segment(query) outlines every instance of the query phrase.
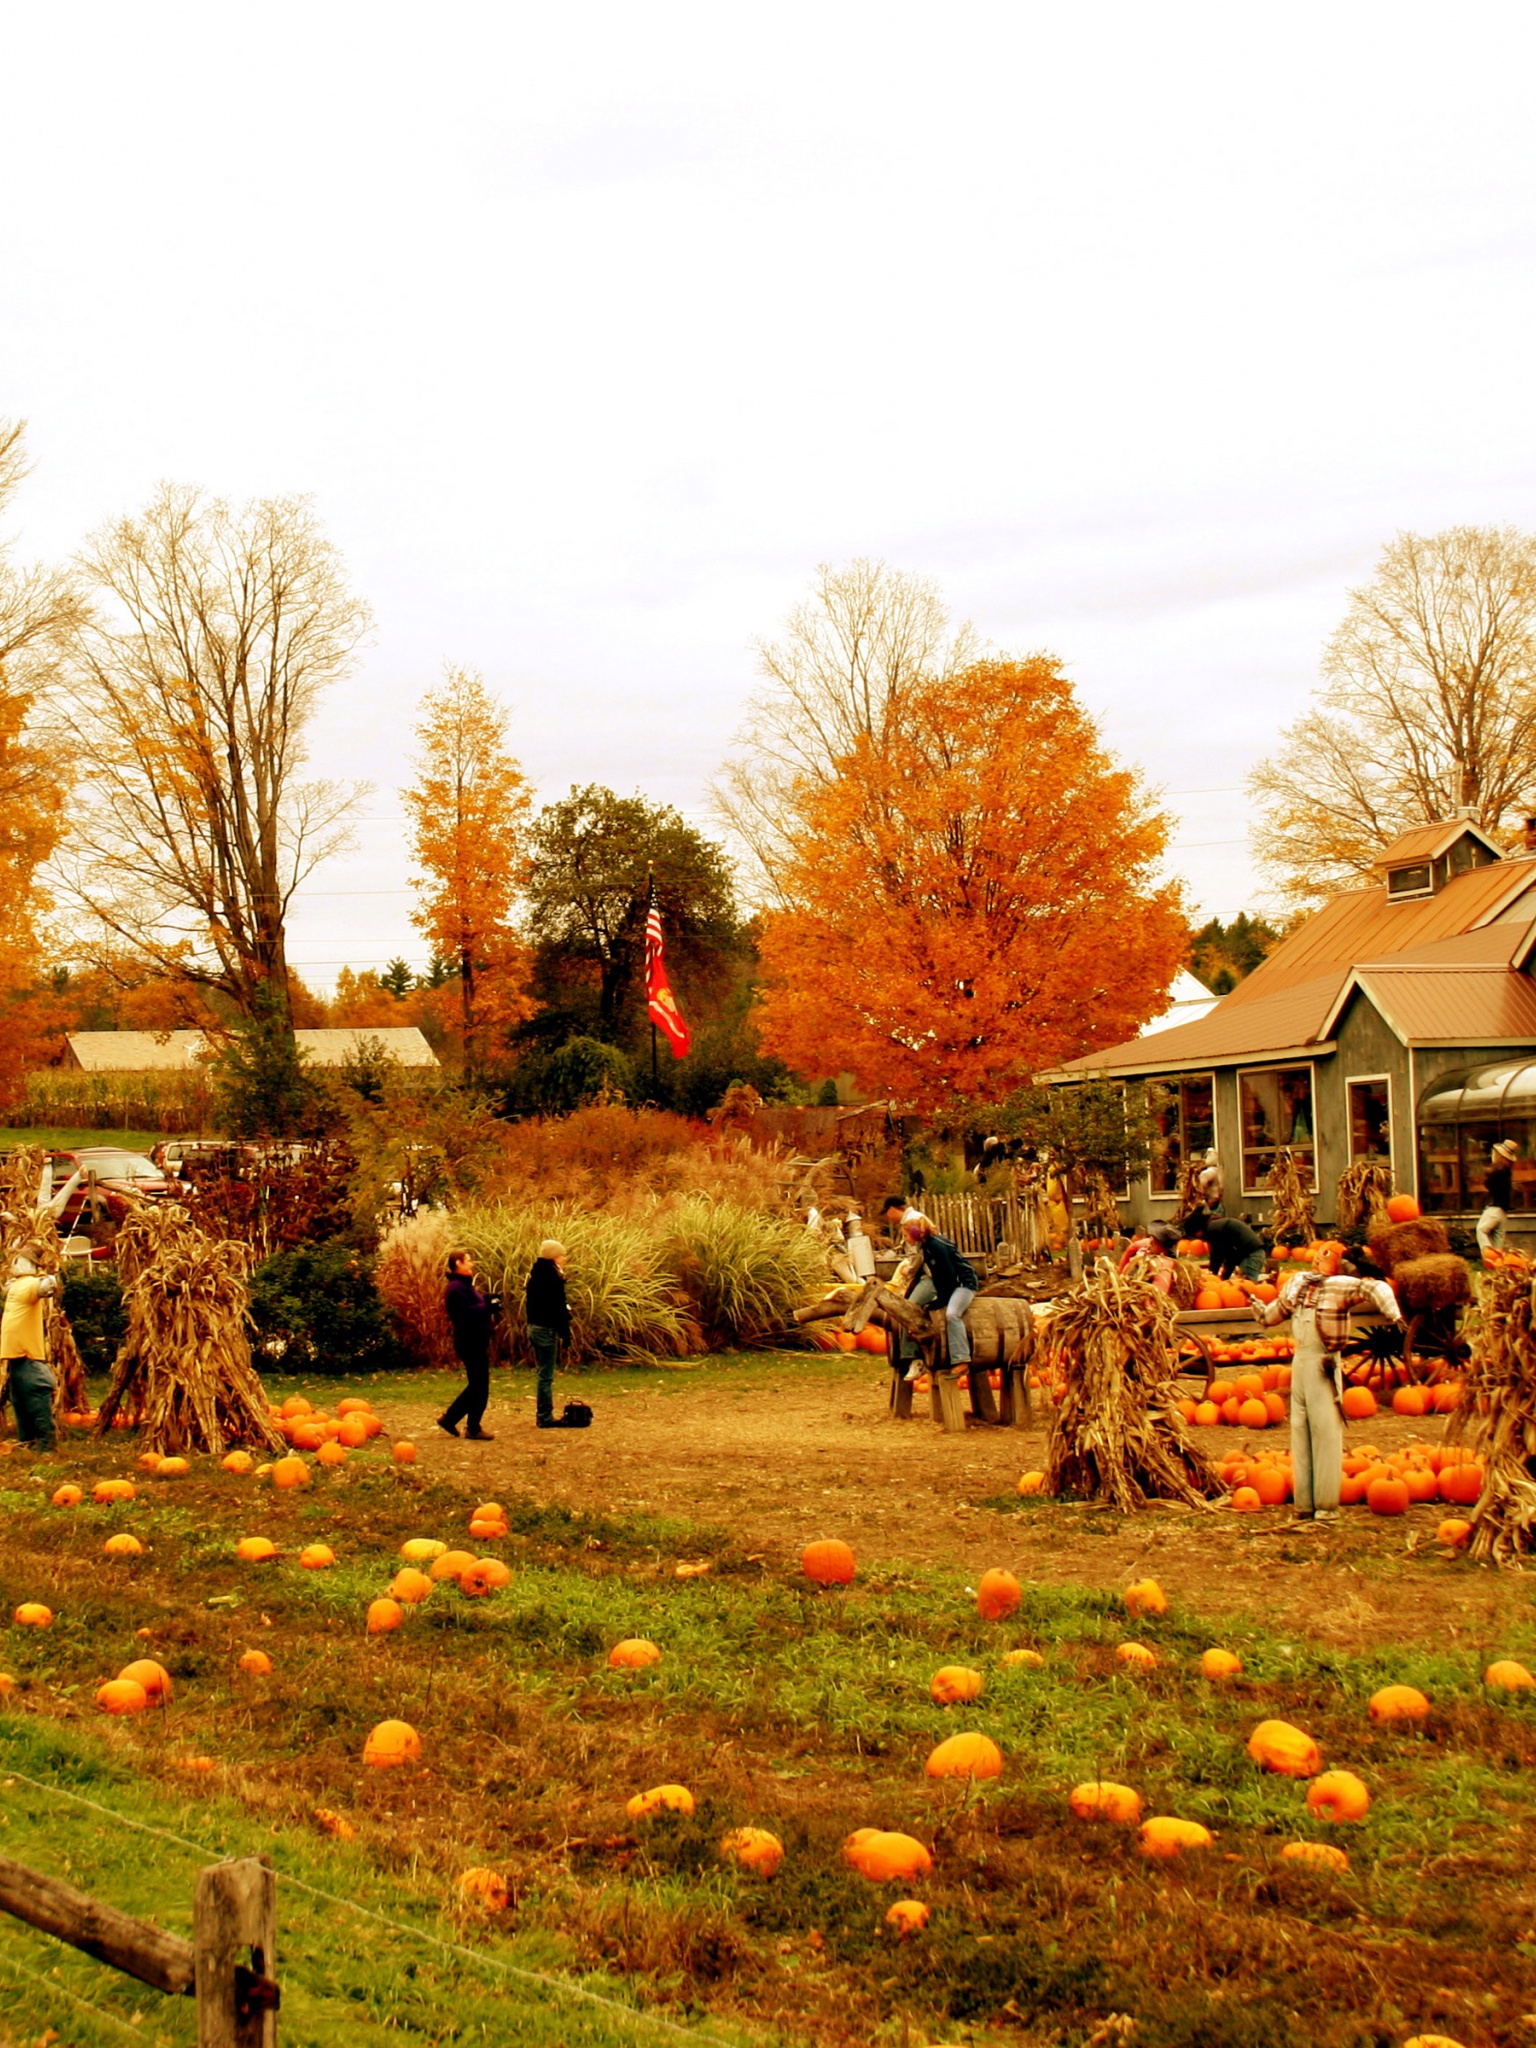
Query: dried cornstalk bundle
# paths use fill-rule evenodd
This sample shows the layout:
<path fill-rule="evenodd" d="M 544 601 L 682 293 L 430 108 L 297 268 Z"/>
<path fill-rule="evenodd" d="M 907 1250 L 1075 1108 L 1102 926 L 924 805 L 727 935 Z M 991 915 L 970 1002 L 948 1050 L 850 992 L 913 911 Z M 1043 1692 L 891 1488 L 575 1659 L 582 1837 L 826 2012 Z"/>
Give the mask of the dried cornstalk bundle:
<path fill-rule="evenodd" d="M 1176 1213 L 1180 1218 L 1188 1216 L 1196 1209 L 1205 1207 L 1205 1200 L 1198 1185 L 1199 1176 L 1204 1169 L 1204 1154 L 1193 1150 L 1181 1169 L 1177 1196 Z"/>
<path fill-rule="evenodd" d="M 1363 1220 L 1366 1231 L 1390 1223 L 1386 1205 L 1393 1191 L 1392 1173 L 1389 1166 L 1362 1160 L 1349 1165 L 1340 1174 L 1337 1185 L 1336 1221 L 1339 1231 L 1350 1231 Z"/>
<path fill-rule="evenodd" d="M 1192 1308 L 1196 1297 L 1204 1283 L 1204 1271 L 1199 1260 L 1181 1256 L 1175 1262 L 1170 1294 L 1174 1308 L 1181 1312 Z"/>
<path fill-rule="evenodd" d="M 1485 1278 L 1480 1325 L 1465 1375 L 1462 1404 L 1452 1413 L 1448 1434 L 1463 1439 L 1484 1466 L 1484 1488 L 1472 1515 L 1471 1557 L 1506 1564 L 1536 1548 L 1536 1280 L 1524 1263 L 1501 1266 Z"/>
<path fill-rule="evenodd" d="M 1085 1212 L 1085 1234 L 1094 1237 L 1113 1237 L 1119 1234 L 1121 1226 L 1118 1204 L 1113 1190 L 1105 1174 L 1097 1169 L 1086 1169 L 1082 1178 L 1082 1196 Z"/>
<path fill-rule="evenodd" d="M 1047 1491 L 1103 1500 L 1127 1512 L 1161 1499 L 1196 1505 L 1220 1495 L 1225 1487 L 1193 1440 L 1175 1404 L 1179 1346 L 1174 1303 L 1148 1283 L 1115 1273 L 1109 1262 L 1101 1259 L 1074 1292 L 1060 1299 L 1050 1318 L 1049 1341 L 1065 1379 L 1063 1398 L 1054 1411 L 1048 1450 Z"/>
<path fill-rule="evenodd" d="M 1312 1197 L 1304 1184 L 1290 1147 L 1280 1147 L 1264 1184 L 1272 1197 L 1272 1227 L 1276 1243 L 1299 1241 L 1308 1243 L 1316 1236 Z"/>
<path fill-rule="evenodd" d="M 270 1421 L 267 1397 L 250 1358 L 247 1280 L 252 1256 L 247 1245 L 206 1236 L 178 1204 L 137 1205 L 119 1231 L 116 1247 L 129 1325 L 99 1414 L 98 1429 L 105 1432 L 120 1411 L 141 1427 L 145 1448 L 174 1454 L 191 1449 L 218 1455 L 239 1444 L 280 1451 L 283 1443 Z"/>

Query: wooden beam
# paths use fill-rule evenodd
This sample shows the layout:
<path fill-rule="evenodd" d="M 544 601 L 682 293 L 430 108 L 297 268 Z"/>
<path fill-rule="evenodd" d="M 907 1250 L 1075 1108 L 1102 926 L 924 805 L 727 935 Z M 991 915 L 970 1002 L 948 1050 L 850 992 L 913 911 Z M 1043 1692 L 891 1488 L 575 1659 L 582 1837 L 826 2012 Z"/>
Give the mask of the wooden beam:
<path fill-rule="evenodd" d="M 275 1964 L 276 1873 L 258 1858 L 245 1858 L 207 1867 L 198 1873 L 194 1895 L 194 1929 L 199 2048 L 275 2048 L 278 1995 L 272 1975 Z M 245 1950 L 251 1953 L 248 1967 L 242 1958 Z"/>
<path fill-rule="evenodd" d="M 95 1900 L 56 1879 L 0 1855 L 0 1909 L 170 1996 L 191 1992 L 195 1979 L 194 1949 L 191 1943 L 162 1929 Z"/>

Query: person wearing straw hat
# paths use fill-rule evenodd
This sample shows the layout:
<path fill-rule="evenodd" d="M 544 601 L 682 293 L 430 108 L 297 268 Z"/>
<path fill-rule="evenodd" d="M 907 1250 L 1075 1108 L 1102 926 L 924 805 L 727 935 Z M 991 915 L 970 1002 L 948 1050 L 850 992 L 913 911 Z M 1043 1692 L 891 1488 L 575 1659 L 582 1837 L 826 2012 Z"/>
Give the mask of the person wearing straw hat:
<path fill-rule="evenodd" d="M 466 1383 L 449 1408 L 438 1418 L 438 1427 L 457 1438 L 460 1418 L 467 1420 L 466 1438 L 476 1441 L 494 1441 L 494 1434 L 484 1429 L 483 1418 L 489 1399 L 490 1349 L 497 1299 L 475 1286 L 475 1262 L 469 1253 L 455 1250 L 448 1258 L 445 1308 L 451 1326 L 455 1351 L 465 1371 Z"/>
<path fill-rule="evenodd" d="M 552 1238 L 542 1241 L 537 1257 L 530 1270 L 525 1290 L 525 1310 L 529 1337 L 534 1351 L 537 1369 L 536 1398 L 536 1428 L 562 1427 L 554 1413 L 553 1382 L 561 1344 L 570 1342 L 571 1326 L 564 1274 L 568 1252 L 562 1243 Z"/>
<path fill-rule="evenodd" d="M 1519 1155 L 1518 1146 L 1511 1140 L 1494 1143 L 1490 1156 L 1490 1165 L 1485 1184 L 1485 1205 L 1476 1223 L 1476 1236 L 1480 1254 L 1502 1247 L 1507 1214 L 1512 1198 L 1512 1168 Z"/>
<path fill-rule="evenodd" d="M 58 1279 L 37 1272 L 42 1247 L 34 1242 L 21 1246 L 12 1257 L 0 1325 L 0 1360 L 4 1366 L 20 1443 L 50 1453 L 56 1444 L 52 1406 L 56 1379 L 47 1361 L 43 1301 L 58 1292 Z"/>

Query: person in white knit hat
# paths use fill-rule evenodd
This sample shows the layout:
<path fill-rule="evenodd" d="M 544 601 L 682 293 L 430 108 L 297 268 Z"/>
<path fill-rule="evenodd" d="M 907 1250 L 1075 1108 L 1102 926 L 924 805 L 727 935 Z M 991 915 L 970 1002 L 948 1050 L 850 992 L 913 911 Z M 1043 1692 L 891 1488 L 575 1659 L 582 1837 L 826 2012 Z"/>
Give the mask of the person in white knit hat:
<path fill-rule="evenodd" d="M 534 1351 L 537 1369 L 536 1402 L 536 1428 L 562 1427 L 554 1412 L 553 1384 L 561 1343 L 570 1343 L 571 1327 L 565 1282 L 566 1247 L 556 1239 L 543 1240 L 525 1286 L 525 1310 L 529 1336 Z"/>

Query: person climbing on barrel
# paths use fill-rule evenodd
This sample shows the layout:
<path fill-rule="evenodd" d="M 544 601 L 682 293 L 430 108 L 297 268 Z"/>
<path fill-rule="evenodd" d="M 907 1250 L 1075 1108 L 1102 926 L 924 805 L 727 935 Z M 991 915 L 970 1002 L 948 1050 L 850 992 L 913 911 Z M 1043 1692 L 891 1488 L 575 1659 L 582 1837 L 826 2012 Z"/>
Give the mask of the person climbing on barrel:
<path fill-rule="evenodd" d="M 964 1318 L 982 1282 L 954 1243 L 936 1231 L 930 1219 L 919 1212 L 903 1222 L 903 1233 L 922 1266 L 922 1277 L 932 1286 L 934 1302 L 942 1306 L 946 1317 L 949 1366 L 954 1367 L 970 1362 L 970 1346 Z M 917 1380 L 922 1370 L 920 1358 L 910 1365 L 905 1378 Z M 921 1280 L 913 1287 L 910 1298 L 917 1300 Z"/>

